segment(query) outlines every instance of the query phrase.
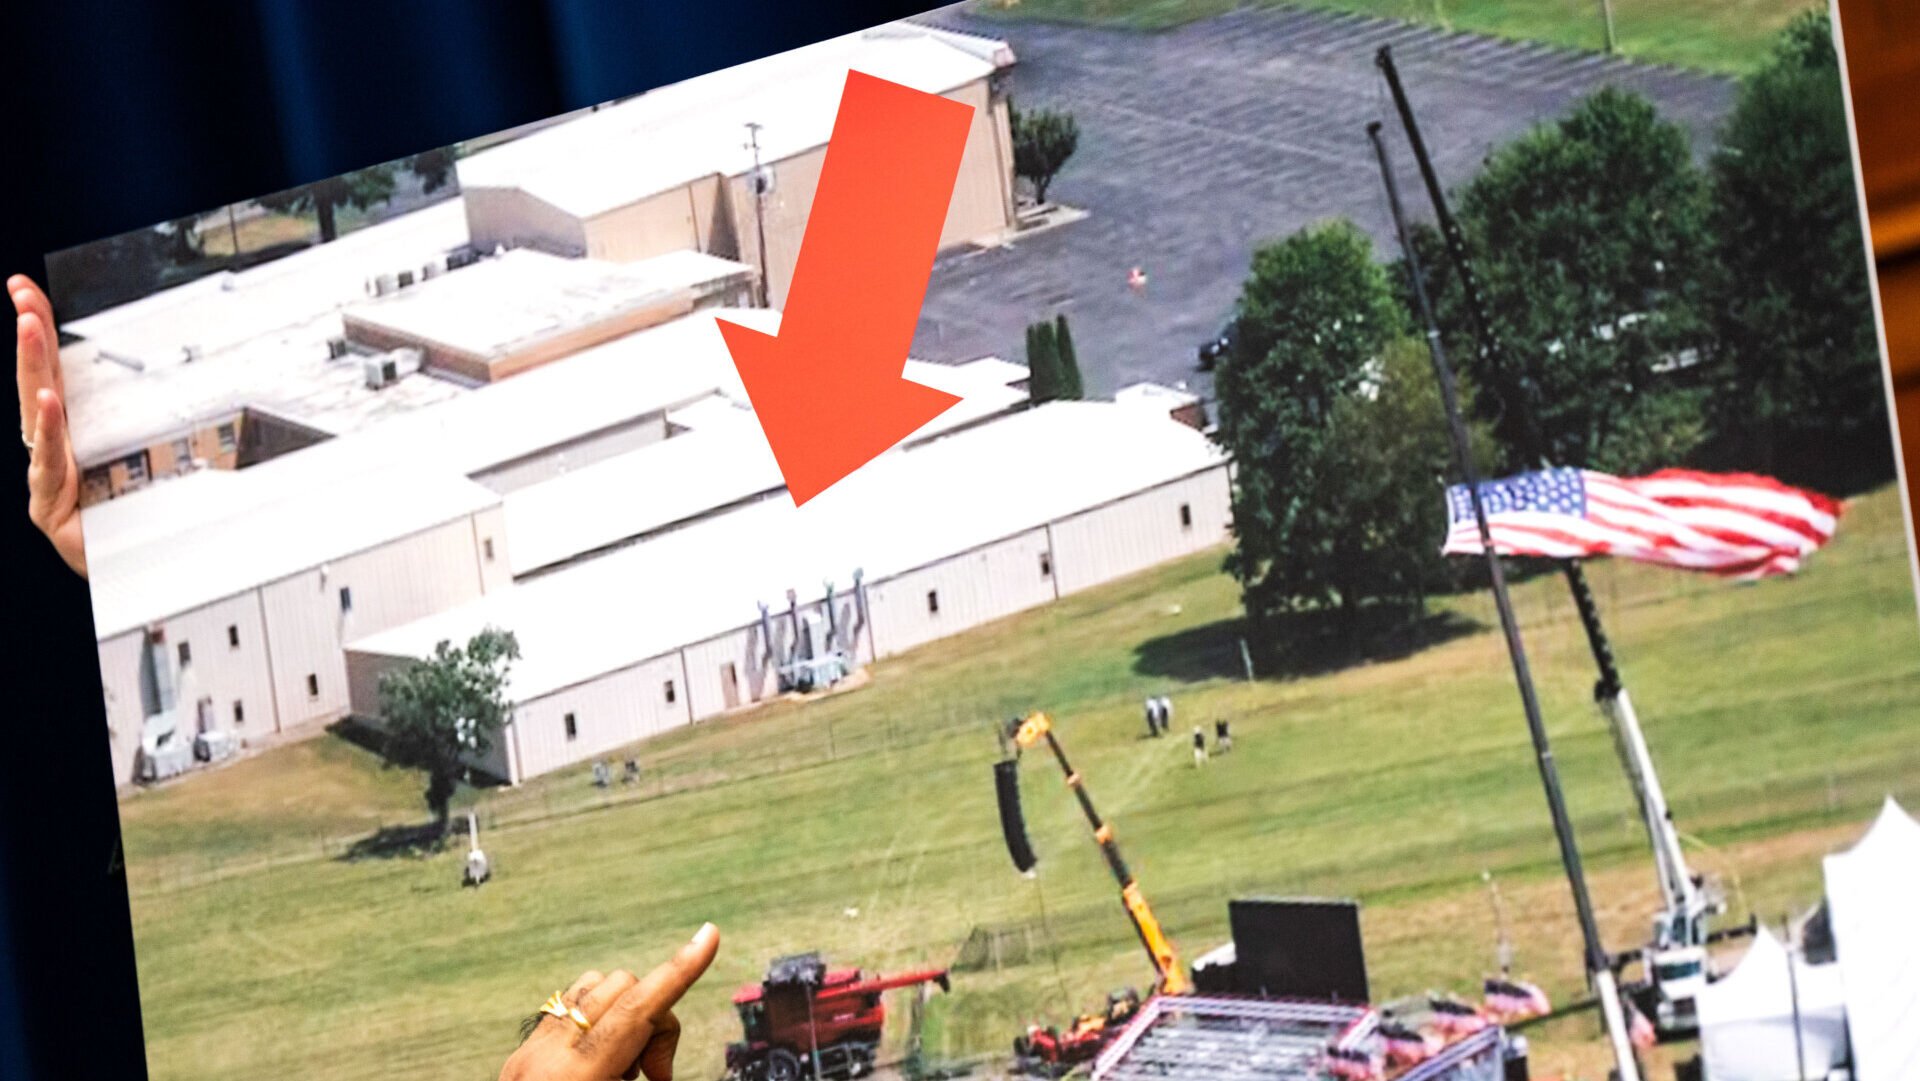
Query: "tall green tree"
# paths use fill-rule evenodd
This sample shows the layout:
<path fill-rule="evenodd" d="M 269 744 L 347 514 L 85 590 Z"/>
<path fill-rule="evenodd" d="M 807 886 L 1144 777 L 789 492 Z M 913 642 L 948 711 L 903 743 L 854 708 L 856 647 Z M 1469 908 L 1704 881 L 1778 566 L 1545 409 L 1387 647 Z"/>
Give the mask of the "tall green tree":
<path fill-rule="evenodd" d="M 1702 394 L 1672 373 L 1700 355 L 1707 338 L 1698 285 L 1707 246 L 1707 186 L 1682 129 L 1661 119 L 1643 97 L 1608 87 L 1579 102 L 1568 114 L 1501 147 L 1458 195 L 1458 216 L 1503 349 L 1496 364 L 1482 353 L 1453 269 L 1431 230 L 1423 230 L 1420 247 L 1453 355 L 1480 389 L 1477 413 L 1492 422 L 1509 469 L 1532 468 L 1541 460 L 1625 473 L 1678 463 L 1705 437 Z"/>
<path fill-rule="evenodd" d="M 1029 325 L 1027 332 L 1027 362 L 1029 370 L 1029 398 L 1034 405 L 1062 398 L 1065 384 L 1054 324 L 1045 320 Z"/>
<path fill-rule="evenodd" d="M 1456 474 L 1450 432 L 1428 351 L 1422 339 L 1410 336 L 1389 341 L 1371 375 L 1357 391 L 1334 401 L 1323 451 L 1328 464 L 1316 473 L 1319 485 L 1310 498 L 1326 508 L 1325 576 L 1340 604 L 1349 609 L 1363 603 L 1387 603 L 1419 613 L 1427 596 L 1453 588 L 1457 572 L 1439 552 L 1448 526 L 1444 489 Z M 1478 458 L 1491 450 L 1491 438 L 1483 425 L 1473 425 L 1469 434 Z"/>
<path fill-rule="evenodd" d="M 288 214 L 314 213 L 322 244 L 338 238 L 337 211 L 344 206 L 365 210 L 389 201 L 395 190 L 395 167 L 391 164 L 383 164 L 324 179 L 261 198 L 258 202 L 269 209 Z"/>
<path fill-rule="evenodd" d="M 1055 353 L 1061 379 L 1060 398 L 1070 400 L 1080 400 L 1085 397 L 1084 380 L 1077 362 L 1077 357 L 1066 315 L 1062 313 L 1056 317 L 1054 328 Z"/>
<path fill-rule="evenodd" d="M 1013 144 L 1015 173 L 1033 186 L 1037 203 L 1045 203 L 1048 190 L 1057 175 L 1077 149 L 1079 131 L 1076 120 L 1068 112 L 1043 109 L 1027 113 L 1009 106 L 1010 132 Z"/>
<path fill-rule="evenodd" d="M 441 833 L 449 820 L 449 804 L 469 760 L 488 754 L 511 711 L 505 690 L 511 664 L 521 656 L 517 640 L 511 632 L 486 627 L 460 648 L 446 641 L 438 642 L 432 658 L 384 673 L 378 684 L 385 735 L 384 752 L 389 762 L 397 767 L 421 770 L 426 776 L 425 800 Z"/>
<path fill-rule="evenodd" d="M 1712 305 L 1720 345 L 1715 420 L 1738 464 L 1780 474 L 1790 480 L 1851 488 L 1892 477 L 1893 458 L 1840 77 L 1828 14 L 1822 9 L 1799 17 L 1783 32 L 1767 65 L 1744 80 L 1711 166 L 1714 194 L 1713 225 L 1717 262 Z"/>
<path fill-rule="evenodd" d="M 1256 635 L 1269 636 L 1276 614 L 1301 606 L 1351 602 L 1335 564 L 1342 511 L 1324 495 L 1336 489 L 1349 468 L 1340 461 L 1331 434 L 1335 413 L 1369 381 L 1386 344 L 1400 335 L 1404 322 L 1385 268 L 1374 261 L 1370 239 L 1349 222 L 1339 221 L 1308 228 L 1257 250 L 1239 299 L 1233 346 L 1216 368 L 1217 437 L 1237 462 L 1232 507 L 1236 544 L 1225 566 L 1241 585 L 1244 605 Z"/>

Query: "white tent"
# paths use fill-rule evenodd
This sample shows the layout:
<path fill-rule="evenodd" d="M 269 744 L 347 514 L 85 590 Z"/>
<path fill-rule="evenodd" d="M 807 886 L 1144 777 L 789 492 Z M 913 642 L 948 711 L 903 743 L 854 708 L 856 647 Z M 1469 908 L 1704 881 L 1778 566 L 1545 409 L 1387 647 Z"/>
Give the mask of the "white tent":
<path fill-rule="evenodd" d="M 1709 985 L 1697 998 L 1705 1074 L 1712 1081 L 1796 1081 L 1801 1078 L 1823 1078 L 1847 1058 L 1847 1035 L 1844 987 L 1839 964 L 1807 965 L 1764 927 L 1758 930 L 1750 948 L 1732 973 Z"/>
<path fill-rule="evenodd" d="M 1850 851 L 1825 857 L 1825 880 L 1855 1062 L 1855 1081 L 1912 1081 L 1920 1076 L 1920 826 L 1889 796 L 1871 829 Z"/>

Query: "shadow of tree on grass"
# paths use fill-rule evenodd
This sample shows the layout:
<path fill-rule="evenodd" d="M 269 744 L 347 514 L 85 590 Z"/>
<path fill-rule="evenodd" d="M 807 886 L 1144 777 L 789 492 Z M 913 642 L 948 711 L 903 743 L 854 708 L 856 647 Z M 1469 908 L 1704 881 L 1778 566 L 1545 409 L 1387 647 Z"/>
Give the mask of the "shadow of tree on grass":
<path fill-rule="evenodd" d="M 1415 616 L 1405 609 L 1369 605 L 1353 613 L 1325 610 L 1288 613 L 1276 618 L 1272 642 L 1264 644 L 1247 639 L 1256 678 L 1281 679 L 1328 674 L 1360 665 L 1401 659 L 1456 638 L 1485 629 L 1478 621 L 1448 610 Z M 1245 679 L 1246 673 L 1240 642 L 1248 634 L 1244 619 L 1225 619 L 1145 641 L 1136 647 L 1133 669 L 1138 674 L 1192 683 L 1215 679 Z"/>

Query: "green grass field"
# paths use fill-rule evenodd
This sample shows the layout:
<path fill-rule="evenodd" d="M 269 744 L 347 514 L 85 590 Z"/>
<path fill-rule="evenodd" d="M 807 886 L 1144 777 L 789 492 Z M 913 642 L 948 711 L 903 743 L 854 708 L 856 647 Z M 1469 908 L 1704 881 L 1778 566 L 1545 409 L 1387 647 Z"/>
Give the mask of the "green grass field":
<path fill-rule="evenodd" d="M 1612 0 L 1616 45 L 1621 54 L 1643 60 L 1729 73 L 1749 71 L 1765 59 L 1774 35 L 1795 15 L 1815 5 L 1804 0 Z M 1601 0 L 1251 0 L 1258 5 L 1283 3 L 1432 24 L 1445 28 L 1596 51 L 1605 45 Z M 1210 17 L 1242 6 L 1242 0 L 977 0 L 971 9 L 986 17 L 1064 22 L 1152 31 Z"/>
<path fill-rule="evenodd" d="M 1045 707 L 1168 928 L 1190 958 L 1225 939 L 1227 899 L 1254 893 L 1359 897 L 1377 998 L 1444 987 L 1472 993 L 1493 959 L 1493 923 L 1480 872 L 1493 869 L 1515 914 L 1521 968 L 1563 1001 L 1580 995 L 1579 949 L 1528 741 L 1487 597 L 1445 601 L 1476 629 L 1411 655 L 1306 678 L 1243 681 L 1232 642 L 1237 595 L 1210 552 L 876 665 L 868 687 L 808 703 L 783 703 L 679 731 L 641 748 L 646 780 L 637 790 L 594 790 L 584 768 L 514 789 L 474 792 L 498 875 L 481 891 L 457 889 L 460 855 L 344 862 L 342 848 L 375 828 L 424 818 L 416 781 L 333 736 L 283 747 L 122 803 L 146 1032 L 155 1079 L 489 1078 L 513 1045 L 518 1020 L 584 968 L 649 965 L 709 919 L 727 936 L 716 968 L 685 1002 L 681 1077 L 713 1077 L 737 1025 L 727 998 L 777 953 L 814 948 L 872 970 L 948 961 L 975 927 L 1003 929 L 1037 947 L 1024 964 L 961 974 L 928 1013 L 929 1051 L 955 1057 L 1003 1051 L 1025 1021 L 1065 1016 L 1149 975 L 1104 868 L 1050 762 L 1030 761 L 1024 798 L 1042 866 L 1032 883 L 1014 875 L 1000 840 L 989 775 L 996 720 Z M 1593 577 L 1680 823 L 1701 846 L 1697 861 L 1735 886 L 1735 906 L 1773 921 L 1819 895 L 1819 855 L 1852 841 L 1887 792 L 1920 803 L 1920 643 L 1897 496 L 1887 489 L 1851 504 L 1838 537 L 1799 578 L 1744 587 L 1633 565 L 1595 565 Z M 1593 670 L 1560 579 L 1542 575 L 1515 595 L 1611 947 L 1638 940 L 1654 893 L 1651 870 L 1606 730 L 1587 698 Z M 1232 717 L 1237 750 L 1196 771 L 1183 739 L 1144 740 L 1138 701 L 1154 691 L 1173 695 L 1176 728 Z M 1535 1068 L 1602 1076 L 1591 1017 L 1537 1034 Z"/>

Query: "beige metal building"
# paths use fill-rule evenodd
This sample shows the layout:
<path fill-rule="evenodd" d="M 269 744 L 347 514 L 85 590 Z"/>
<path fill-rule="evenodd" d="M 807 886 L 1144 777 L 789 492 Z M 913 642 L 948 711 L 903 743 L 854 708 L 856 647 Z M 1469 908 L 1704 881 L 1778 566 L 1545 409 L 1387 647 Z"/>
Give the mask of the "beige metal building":
<path fill-rule="evenodd" d="M 517 783 L 694 721 L 751 705 L 779 692 L 768 658 L 785 650 L 798 626 L 808 624 L 862 661 L 891 656 L 1225 540 L 1230 519 L 1227 460 L 1207 438 L 1155 406 L 1061 402 L 997 418 L 886 455 L 799 509 L 785 499 L 760 500 L 604 556 L 533 578 L 434 616 L 348 643 L 347 668 L 355 714 L 377 716 L 379 675 L 428 655 L 441 640 L 463 641 L 488 625 L 514 631 L 524 651 L 510 678 L 514 717 L 483 769 Z M 776 608 L 768 642 L 757 614 L 760 601 Z M 839 587 L 830 619 L 825 609 L 827 580 Z M 1060 465 L 1047 473 L 1029 468 L 1035 457 Z"/>
<path fill-rule="evenodd" d="M 713 316 L 702 313 L 609 341 L 540 368 L 241 471 L 204 471 L 84 510 L 99 649 L 117 780 L 130 781 L 144 733 L 178 723 L 181 739 L 207 731 L 239 734 L 249 742 L 338 720 L 350 707 L 343 647 L 347 641 L 453 608 L 525 575 L 548 572 L 780 493 L 780 477 L 745 401 Z M 911 438 L 915 444 L 1024 406 L 1026 394 L 1006 384 L 1025 370 L 992 361 L 958 368 L 909 362 L 908 373 L 965 399 Z M 717 315 L 772 333 L 779 315 L 763 309 L 718 309 Z"/>
<path fill-rule="evenodd" d="M 1002 42 L 902 23 L 827 41 L 655 90 L 463 159 L 458 166 L 473 242 L 481 248 L 533 246 L 558 254 L 624 262 L 691 248 L 764 269 L 770 306 L 783 307 L 846 75 L 852 69 L 966 103 L 976 110 L 942 237 L 942 246 L 993 241 L 1014 226 L 1013 158 L 1002 72 L 1014 62 L 1011 50 Z"/>

